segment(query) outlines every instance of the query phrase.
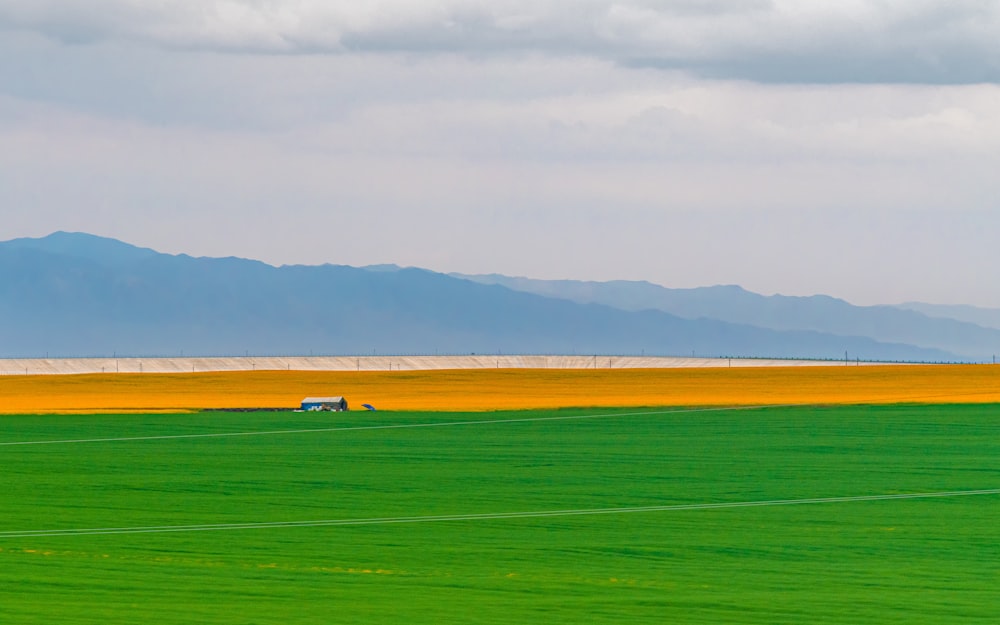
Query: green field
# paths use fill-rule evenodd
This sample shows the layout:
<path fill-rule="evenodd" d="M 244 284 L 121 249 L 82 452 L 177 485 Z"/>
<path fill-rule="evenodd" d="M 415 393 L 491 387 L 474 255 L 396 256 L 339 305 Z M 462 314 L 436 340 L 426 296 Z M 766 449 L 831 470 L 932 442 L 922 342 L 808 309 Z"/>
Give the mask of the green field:
<path fill-rule="evenodd" d="M 1000 613 L 1000 494 L 549 516 L 431 521 L 412 517 L 587 510 L 1000 489 L 1000 405 L 800 408 L 683 412 L 662 409 L 451 414 L 419 413 L 280 413 L 0 417 L 0 624 L 157 623 L 321 624 L 330 623 L 995 623 Z M 344 525 L 231 527 L 240 524 L 408 518 L 412 521 Z M 48 530 L 163 527 L 182 531 L 59 535 Z M 452 426 L 329 430 L 329 429 L 466 421 Z M 202 434 L 326 430 L 215 437 Z M 177 526 L 221 525 L 201 531 Z"/>

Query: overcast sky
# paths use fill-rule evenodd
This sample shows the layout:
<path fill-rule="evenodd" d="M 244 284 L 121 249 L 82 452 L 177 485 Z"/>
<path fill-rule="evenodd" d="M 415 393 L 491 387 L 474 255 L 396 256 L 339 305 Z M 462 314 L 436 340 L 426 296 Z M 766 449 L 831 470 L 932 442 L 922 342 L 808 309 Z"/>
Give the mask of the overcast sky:
<path fill-rule="evenodd" d="M 0 0 L 0 239 L 44 235 L 56 230 L 85 231 L 172 253 L 256 258 L 271 263 L 402 264 L 446 271 L 583 279 L 644 279 L 674 288 L 734 283 L 762 293 L 829 294 L 860 304 L 920 301 L 1000 306 L 1000 0 L 400 0 L 356 2 L 325 0 Z"/>

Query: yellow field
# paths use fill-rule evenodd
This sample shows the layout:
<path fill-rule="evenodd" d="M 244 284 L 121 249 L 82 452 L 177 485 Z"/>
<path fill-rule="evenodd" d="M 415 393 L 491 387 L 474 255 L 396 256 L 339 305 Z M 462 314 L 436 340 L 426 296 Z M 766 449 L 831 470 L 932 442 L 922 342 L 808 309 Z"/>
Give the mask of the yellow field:
<path fill-rule="evenodd" d="M 876 366 L 854 367 L 841 365 L 828 367 L 590 370 L 512 369 L 481 369 L 393 372 L 317 372 L 271 371 L 175 374 L 109 374 L 0 377 L 0 413 L 78 413 L 171 411 L 219 408 L 296 407 L 304 396 L 344 395 L 356 410 L 364 402 L 383 410 L 418 410 L 477 411 L 569 407 L 597 407 L 796 404 L 919 403 L 1000 403 L 1000 367 L 991 365 Z"/>

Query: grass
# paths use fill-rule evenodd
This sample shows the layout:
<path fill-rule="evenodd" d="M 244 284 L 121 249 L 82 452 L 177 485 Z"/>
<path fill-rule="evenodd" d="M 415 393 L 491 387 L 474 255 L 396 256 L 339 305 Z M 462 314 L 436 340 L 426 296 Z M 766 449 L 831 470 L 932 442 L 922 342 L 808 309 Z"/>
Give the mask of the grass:
<path fill-rule="evenodd" d="M 776 367 L 772 368 L 547 370 L 505 369 L 384 372 L 312 372 L 278 371 L 165 374 L 101 374 L 50 376 L 0 376 L 0 413 L 67 413 L 176 411 L 207 408 L 296 406 L 304 396 L 344 395 L 356 407 L 369 402 L 381 409 L 402 410 L 467 411 L 503 409 L 551 409 L 568 406 L 600 406 L 812 404 L 819 403 L 858 404 L 911 402 L 940 403 L 1000 403 L 1000 367 L 989 365 L 897 365 L 854 367 L 844 365 L 824 367 Z"/>
<path fill-rule="evenodd" d="M 653 623 L 993 623 L 1000 605 L 1000 495 L 559 517 L 141 534 L 5 537 L 2 533 L 33 529 L 265 522 L 646 506 L 1000 488 L 1000 404 L 784 408 L 614 416 L 641 410 L 577 410 L 478 413 L 395 412 L 326 414 L 292 413 L 11 416 L 1 418 L 0 442 L 69 440 L 561 417 L 601 414 L 605 417 L 245 436 L 0 446 L 4 480 L 0 495 L 0 622 L 5 623 L 410 623 Z"/>

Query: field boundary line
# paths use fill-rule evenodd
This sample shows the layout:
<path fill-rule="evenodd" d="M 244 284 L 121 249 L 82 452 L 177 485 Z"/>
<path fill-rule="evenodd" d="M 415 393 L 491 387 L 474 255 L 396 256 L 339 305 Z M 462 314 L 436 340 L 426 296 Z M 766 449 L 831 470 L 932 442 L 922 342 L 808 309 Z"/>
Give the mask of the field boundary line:
<path fill-rule="evenodd" d="M 504 520 L 561 517 L 708 510 L 781 506 L 947 498 L 990 495 L 1000 495 L 1000 488 L 988 489 L 847 496 L 814 498 L 680 504 L 650 506 L 582 509 L 465 514 L 316 520 L 189 525 L 174 525 L 135 527 L 91 528 L 0 531 L 0 539 L 72 536 L 195 532 L 200 531 L 223 531 L 309 527 L 355 526 L 419 523 Z"/>
<path fill-rule="evenodd" d="M 774 408 L 803 407 L 808 405 L 796 404 L 733 406 L 673 409 L 656 411 L 549 416 L 545 417 L 528 417 L 508 419 L 496 419 L 449 421 L 422 423 L 405 423 L 358 426 L 260 431 L 226 432 L 188 434 L 78 439 L 37 440 L 0 442 L 0 447 L 57 444 L 73 444 L 162 440 L 280 435 L 314 433 L 423 428 L 477 425 L 491 425 L 511 423 L 525 423 L 639 416 L 650 416 L 707 412 L 758 410 Z"/>

